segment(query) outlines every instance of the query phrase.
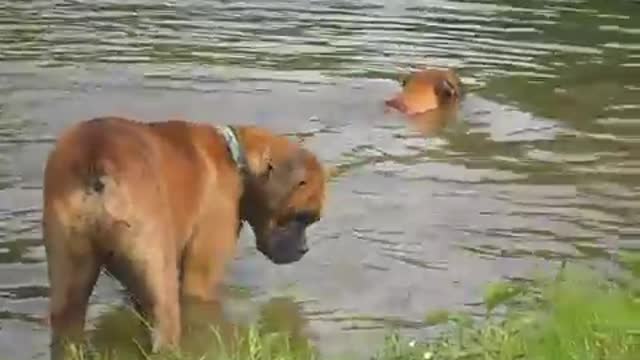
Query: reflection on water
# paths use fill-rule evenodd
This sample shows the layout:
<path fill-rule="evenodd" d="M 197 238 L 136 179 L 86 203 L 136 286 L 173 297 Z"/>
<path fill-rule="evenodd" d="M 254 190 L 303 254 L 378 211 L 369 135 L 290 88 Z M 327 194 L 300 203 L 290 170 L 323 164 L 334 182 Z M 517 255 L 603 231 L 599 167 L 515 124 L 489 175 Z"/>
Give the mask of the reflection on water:
<path fill-rule="evenodd" d="M 522 276 L 536 266 L 549 271 L 566 258 L 612 267 L 618 250 L 639 248 L 640 90 L 639 4 L 628 0 L 542 0 L 531 4 L 506 0 L 318 1 L 303 4 L 296 1 L 242 2 L 190 0 L 182 1 L 38 1 L 5 1 L 0 7 L 0 350 L 10 359 L 46 358 L 48 330 L 39 320 L 46 312 L 47 283 L 40 228 L 42 166 L 52 141 L 63 127 L 90 116 L 114 114 L 152 120 L 180 116 L 208 122 L 252 123 L 298 137 L 330 164 L 338 165 L 338 176 L 332 180 L 326 218 L 311 229 L 311 252 L 300 263 L 277 267 L 257 253 L 250 233 L 243 232 L 237 257 L 226 280 L 229 286 L 246 288 L 246 299 L 230 298 L 223 310 L 245 315 L 223 317 L 230 328 L 260 318 L 259 312 L 273 304 L 265 323 L 292 322 L 278 325 L 312 339 L 325 352 L 369 353 L 388 326 L 399 326 L 412 333 L 425 331 L 421 319 L 432 308 L 464 306 L 478 301 L 482 284 L 498 277 Z M 383 101 L 399 89 L 398 77 L 415 65 L 456 66 L 469 90 L 457 112 L 406 119 L 394 112 L 385 112 Z M 138 330 L 120 324 L 125 315 L 109 310 L 121 302 L 120 286 L 103 277 L 93 295 L 90 316 L 97 338 L 109 343 Z"/>
<path fill-rule="evenodd" d="M 180 347 L 183 354 L 199 358 L 206 354 L 245 352 L 251 348 L 250 332 L 256 330 L 263 339 L 267 339 L 269 334 L 280 335 L 287 339 L 280 341 L 264 341 L 264 347 L 273 346 L 269 350 L 273 357 L 286 345 L 291 352 L 305 358 L 314 351 L 306 331 L 306 321 L 300 305 L 294 299 L 287 297 L 274 297 L 259 306 L 257 314 L 251 314 L 246 311 L 236 309 L 236 313 L 229 314 L 229 308 L 234 306 L 215 303 L 188 303 L 183 306 L 184 337 Z M 142 319 L 127 306 L 111 308 L 99 315 L 94 322 L 94 328 L 89 332 L 90 346 L 101 354 L 111 354 L 128 359 L 146 359 L 145 353 L 149 346 L 148 330 Z M 250 323 L 253 327 L 251 330 L 247 327 Z"/>

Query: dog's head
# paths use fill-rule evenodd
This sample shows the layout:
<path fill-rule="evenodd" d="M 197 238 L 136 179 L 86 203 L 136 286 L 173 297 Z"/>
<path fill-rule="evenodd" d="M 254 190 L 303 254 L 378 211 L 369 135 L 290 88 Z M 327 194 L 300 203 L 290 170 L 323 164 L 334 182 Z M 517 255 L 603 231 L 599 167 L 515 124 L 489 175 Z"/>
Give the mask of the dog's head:
<path fill-rule="evenodd" d="M 259 128 L 246 128 L 242 135 L 251 174 L 247 179 L 241 203 L 241 217 L 250 224 L 256 237 L 257 248 L 275 264 L 286 264 L 300 260 L 309 249 L 306 234 L 307 228 L 321 218 L 325 196 L 326 174 L 323 166 L 315 155 L 298 144 L 283 137 L 273 135 Z"/>
<path fill-rule="evenodd" d="M 385 101 L 386 105 L 396 109 L 408 115 L 420 114 L 425 112 L 453 102 L 461 97 L 461 83 L 459 78 L 453 70 L 426 69 L 417 72 L 411 73 L 402 80 L 402 90 L 392 98 Z"/>

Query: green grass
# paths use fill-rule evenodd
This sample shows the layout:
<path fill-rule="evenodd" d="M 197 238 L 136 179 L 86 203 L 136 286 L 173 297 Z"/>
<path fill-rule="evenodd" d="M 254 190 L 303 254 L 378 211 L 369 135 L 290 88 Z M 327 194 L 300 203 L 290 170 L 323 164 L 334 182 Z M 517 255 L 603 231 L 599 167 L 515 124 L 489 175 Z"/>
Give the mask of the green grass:
<path fill-rule="evenodd" d="M 400 360 L 423 359 L 512 360 L 519 359 L 542 360 L 635 360 L 640 359 L 640 301 L 631 283 L 621 285 L 606 280 L 601 276 L 584 268 L 571 268 L 564 270 L 557 279 L 539 279 L 530 283 L 498 283 L 490 285 L 485 295 L 486 317 L 478 321 L 463 313 L 448 314 L 445 310 L 428 315 L 428 320 L 449 324 L 448 328 L 437 338 L 419 342 L 408 342 L 397 335 L 389 336 L 381 351 L 376 355 L 375 360 Z M 501 316 L 492 315 L 492 310 L 502 306 L 505 310 Z"/>
<path fill-rule="evenodd" d="M 317 354 L 315 349 L 309 341 L 302 342 L 292 341 L 288 334 L 275 332 L 265 333 L 257 326 L 253 326 L 243 331 L 235 332 L 232 337 L 221 335 L 215 328 L 210 328 L 208 344 L 204 349 L 201 345 L 200 351 L 192 351 L 183 353 L 175 352 L 169 352 L 154 354 L 147 354 L 142 346 L 138 346 L 136 351 L 117 349 L 99 352 L 92 351 L 73 345 L 68 348 L 69 360 L 124 360 L 134 359 L 157 360 L 205 360 L 209 359 L 224 360 L 279 360 L 300 359 L 313 360 L 317 359 Z"/>
<path fill-rule="evenodd" d="M 372 359 L 377 360 L 511 360 L 520 359 L 543 360 L 640 360 L 640 300 L 637 280 L 612 281 L 582 267 L 568 267 L 553 279 L 543 278 L 525 282 L 498 282 L 487 286 L 484 302 L 484 314 L 472 316 L 468 313 L 442 310 L 431 313 L 424 319 L 428 324 L 440 326 L 442 330 L 437 337 L 415 341 L 396 334 L 389 335 Z M 141 358 L 164 360 L 203 360 L 210 359 L 233 360 L 267 360 L 318 359 L 317 353 L 309 341 L 297 339 L 294 346 L 286 333 L 265 332 L 257 325 L 235 334 L 232 341 L 225 340 L 213 329 L 207 341 L 207 351 L 201 351 L 197 354 L 158 354 Z M 73 360 L 130 359 L 116 354 L 109 356 L 85 355 L 77 350 Z"/>

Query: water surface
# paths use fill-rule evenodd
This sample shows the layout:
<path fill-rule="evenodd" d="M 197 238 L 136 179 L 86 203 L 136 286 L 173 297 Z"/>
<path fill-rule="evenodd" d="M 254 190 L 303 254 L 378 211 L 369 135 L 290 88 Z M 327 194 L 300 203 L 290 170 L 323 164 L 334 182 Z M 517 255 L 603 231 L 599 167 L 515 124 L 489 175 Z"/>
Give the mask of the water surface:
<path fill-rule="evenodd" d="M 525 276 L 535 269 L 554 270 L 564 258 L 612 267 L 619 249 L 638 249 L 640 206 L 640 3 L 620 0 L 468 1 L 434 0 L 393 2 L 380 0 L 232 2 L 228 1 L 6 1 L 0 5 L 0 350 L 10 359 L 47 358 L 48 329 L 37 321 L 46 311 L 47 278 L 40 229 L 42 171 L 45 157 L 60 129 L 82 119 L 111 113 L 155 121 L 177 116 L 205 122 L 252 123 L 300 138 L 328 164 L 339 165 L 343 172 L 332 180 L 326 217 L 311 230 L 311 251 L 299 264 L 275 266 L 256 251 L 250 232 L 245 232 L 225 283 L 239 293 L 229 298 L 224 310 L 233 321 L 262 320 L 301 332 L 328 353 L 352 352 L 370 354 L 388 326 L 399 326 L 411 334 L 424 334 L 423 314 L 436 308 L 469 306 L 481 300 L 483 283 L 500 278 Z M 431 126 L 411 126 L 395 112 L 385 112 L 381 102 L 399 88 L 396 80 L 402 72 L 421 65 L 456 66 L 469 90 L 455 121 L 429 131 L 418 131 Z M 112 306 L 123 302 L 120 286 L 102 277 L 92 299 L 90 325 L 104 331 L 111 318 L 119 317 Z"/>

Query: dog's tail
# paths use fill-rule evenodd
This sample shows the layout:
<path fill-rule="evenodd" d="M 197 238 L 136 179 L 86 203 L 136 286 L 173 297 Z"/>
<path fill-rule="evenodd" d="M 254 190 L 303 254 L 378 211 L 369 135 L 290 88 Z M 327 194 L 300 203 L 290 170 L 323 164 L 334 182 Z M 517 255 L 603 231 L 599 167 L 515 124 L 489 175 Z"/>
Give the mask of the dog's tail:
<path fill-rule="evenodd" d="M 111 176 L 113 172 L 113 165 L 100 151 L 100 146 L 93 145 L 86 153 L 86 157 L 83 161 L 85 165 L 81 168 L 81 172 L 78 174 L 86 191 L 91 194 L 100 196 L 105 192 L 107 185 L 113 183 Z"/>

